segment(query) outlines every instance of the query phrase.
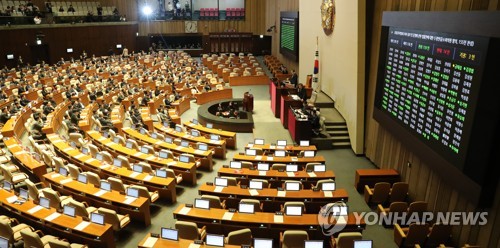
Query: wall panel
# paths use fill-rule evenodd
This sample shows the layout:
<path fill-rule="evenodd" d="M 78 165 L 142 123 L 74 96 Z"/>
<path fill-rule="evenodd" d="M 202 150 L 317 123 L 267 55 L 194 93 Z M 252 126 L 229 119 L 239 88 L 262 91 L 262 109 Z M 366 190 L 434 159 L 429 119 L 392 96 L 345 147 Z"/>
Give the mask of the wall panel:
<path fill-rule="evenodd" d="M 273 39 L 272 50 L 272 54 L 278 58 L 285 66 L 290 69 L 294 69 L 298 72 L 299 67 L 299 63 L 295 61 L 289 59 L 283 56 L 279 52 L 279 37 L 280 31 L 279 27 L 280 17 L 280 11 L 299 11 L 299 0 L 277 0 L 275 1 L 266 1 L 266 7 L 267 11 L 266 14 L 265 25 L 266 29 L 272 26 L 276 26 L 276 29 L 272 32 L 267 33 L 268 35 L 272 35 Z"/>
<path fill-rule="evenodd" d="M 404 11 L 408 10 L 433 11 L 461 11 L 484 10 L 499 10 L 499 0 L 418 0 L 414 1 L 394 0 L 376 0 L 368 15 L 373 20 L 367 20 L 370 37 L 367 37 L 367 44 L 371 44 L 367 49 L 367 55 L 369 60 L 367 64 L 366 91 L 366 98 L 365 153 L 367 157 L 381 168 L 396 168 L 410 185 L 410 195 L 413 200 L 424 200 L 428 202 L 430 210 L 437 211 L 488 211 L 488 223 L 483 226 L 453 226 L 453 242 L 458 246 L 466 243 L 479 245 L 483 247 L 499 248 L 500 236 L 498 229 L 500 225 L 500 183 L 497 187 L 496 195 L 490 196 L 495 199 L 492 207 L 487 209 L 479 209 L 448 185 L 442 182 L 441 176 L 435 173 L 430 165 L 424 163 L 406 147 L 399 142 L 397 138 L 380 126 L 373 118 L 373 106 L 377 74 L 381 21 L 383 11 Z M 412 162 L 411 169 L 406 166 L 407 160 Z"/>

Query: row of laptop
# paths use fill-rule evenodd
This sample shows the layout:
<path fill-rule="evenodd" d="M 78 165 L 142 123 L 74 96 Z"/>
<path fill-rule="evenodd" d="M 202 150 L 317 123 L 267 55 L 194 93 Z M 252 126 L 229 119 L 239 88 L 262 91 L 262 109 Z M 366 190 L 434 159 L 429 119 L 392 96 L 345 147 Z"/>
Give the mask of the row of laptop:
<path fill-rule="evenodd" d="M 16 202 L 21 203 L 25 202 L 29 200 L 29 191 L 23 188 L 19 188 L 19 194 L 17 198 Z M 90 222 L 102 225 L 104 225 L 104 215 L 102 214 L 92 212 L 90 216 Z M 62 213 L 68 216 L 72 217 L 76 217 L 76 208 L 68 205 L 64 205 Z M 47 198 L 40 195 L 38 205 L 47 209 L 50 209 L 50 199 Z M 12 190 L 12 186 L 9 182 L 5 181 L 3 183 L 3 189 L 10 192 Z M 137 198 L 139 195 L 138 189 L 131 189 L 131 191 L 126 193 Z M 110 185 L 108 185 L 110 191 Z M 1 244 L 0 247 L 4 247 Z M 132 192 L 135 190 L 137 192 Z"/>
<path fill-rule="evenodd" d="M 275 150 L 273 155 L 275 156 L 273 157 L 286 157 L 287 155 L 287 151 L 285 150 Z M 245 155 L 250 156 L 257 156 L 257 149 L 256 149 L 249 148 L 245 149 Z M 313 150 L 306 150 L 305 152 L 304 150 L 303 157 L 306 158 L 311 158 L 315 157 L 315 151 Z M 271 154 L 267 154 L 268 157 Z"/>
<path fill-rule="evenodd" d="M 299 166 L 296 164 L 287 164 L 285 167 L 285 171 L 288 172 L 295 172 L 299 171 Z M 270 164 L 268 163 L 258 163 L 256 169 L 259 171 L 269 171 L 270 169 Z M 323 164 L 315 164 L 312 171 L 310 172 L 325 172 L 327 167 Z M 231 161 L 229 167 L 229 168 L 236 169 L 241 169 L 243 164 L 239 161 Z"/>
<path fill-rule="evenodd" d="M 224 247 L 224 235 L 212 234 L 207 234 L 206 236 L 205 243 L 207 246 Z M 177 241 L 179 240 L 179 234 L 177 229 L 166 228 L 162 227 L 161 230 L 161 238 L 166 240 Z M 271 248 L 275 247 L 273 239 L 263 238 L 253 238 L 253 242 L 252 246 L 255 248 Z M 303 247 L 308 248 L 324 248 L 324 240 L 305 240 Z M 354 248 L 372 248 L 372 240 L 355 240 L 354 243 Z M 249 246 L 243 246 L 241 247 L 251 247 Z"/>
<path fill-rule="evenodd" d="M 289 191 L 297 191 L 301 190 L 302 187 L 300 182 L 285 182 L 285 185 L 284 190 Z M 248 188 L 251 189 L 258 190 L 262 190 L 263 188 L 263 181 L 257 180 L 250 180 L 249 183 Z M 321 191 L 335 191 L 336 189 L 336 184 L 333 180 L 333 182 L 323 182 L 321 185 Z M 227 187 L 228 185 L 228 179 L 226 178 L 220 177 L 216 177 L 214 181 L 214 185 L 220 187 Z"/>

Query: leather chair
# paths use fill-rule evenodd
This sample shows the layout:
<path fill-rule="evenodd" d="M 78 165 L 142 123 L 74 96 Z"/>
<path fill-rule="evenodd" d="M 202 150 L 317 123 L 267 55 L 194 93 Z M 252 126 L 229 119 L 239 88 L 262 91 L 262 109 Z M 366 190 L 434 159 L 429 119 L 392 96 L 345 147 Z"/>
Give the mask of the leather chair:
<path fill-rule="evenodd" d="M 374 188 L 372 189 L 365 185 L 364 191 L 364 195 L 365 201 L 368 205 L 378 204 L 382 204 L 382 205 L 387 201 L 391 187 L 391 184 L 386 182 L 380 182 L 375 184 Z"/>
<path fill-rule="evenodd" d="M 182 221 L 176 221 L 175 225 L 175 229 L 179 230 L 178 231 L 178 236 L 180 239 L 195 240 L 204 240 L 206 235 L 206 226 L 201 227 L 203 228 L 198 228 L 196 223 L 192 222 Z"/>
<path fill-rule="evenodd" d="M 281 247 L 284 248 L 288 248 L 303 247 L 304 241 L 309 239 L 308 233 L 306 231 L 300 230 L 288 230 L 280 234 L 280 239 Z"/>
<path fill-rule="evenodd" d="M 50 235 L 44 235 L 41 231 L 37 230 L 38 231 L 33 231 L 28 229 L 24 229 L 20 231 L 24 244 L 24 248 L 30 248 L 35 247 L 39 248 L 43 247 L 47 247 L 49 241 L 58 239 L 57 237 Z"/>
<path fill-rule="evenodd" d="M 408 193 L 409 186 L 408 183 L 404 182 L 397 182 L 393 184 L 389 194 L 389 201 L 390 203 L 395 202 L 402 202 L 406 201 L 406 200 Z"/>
<path fill-rule="evenodd" d="M 407 228 L 403 228 L 398 224 L 394 224 L 394 240 L 396 244 L 400 247 L 414 247 L 416 244 L 423 245 L 427 237 L 429 226 L 428 224 L 413 223 Z"/>
<path fill-rule="evenodd" d="M 357 240 L 361 240 L 363 235 L 359 232 L 341 232 L 343 233 L 339 233 L 337 238 L 332 238 L 332 243 L 334 248 L 353 248 L 354 246 L 354 241 Z"/>
<path fill-rule="evenodd" d="M 225 240 L 228 245 L 234 245 L 238 246 L 245 245 L 251 245 L 252 243 L 252 234 L 250 229 L 246 228 L 247 229 L 243 229 L 235 231 L 230 232 Z"/>
<path fill-rule="evenodd" d="M 130 223 L 130 219 L 128 214 L 124 215 L 117 214 L 116 211 L 105 208 L 98 208 L 98 213 L 103 214 L 105 223 L 107 223 L 113 226 L 113 230 L 118 231 L 120 230 Z"/>

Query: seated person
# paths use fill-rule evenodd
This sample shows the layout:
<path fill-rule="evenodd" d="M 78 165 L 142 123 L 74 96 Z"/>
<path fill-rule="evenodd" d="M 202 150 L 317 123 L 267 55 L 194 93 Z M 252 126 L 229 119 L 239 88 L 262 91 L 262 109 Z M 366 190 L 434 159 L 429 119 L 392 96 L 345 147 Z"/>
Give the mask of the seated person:
<path fill-rule="evenodd" d="M 305 89 L 303 84 L 299 83 L 298 85 L 297 92 L 298 97 L 304 102 L 307 100 L 307 94 L 306 89 Z"/>
<path fill-rule="evenodd" d="M 11 117 L 11 116 L 6 106 L 2 109 L 2 113 L 0 115 L 0 124 L 2 124 L 2 125 L 6 123 Z"/>
<path fill-rule="evenodd" d="M 207 92 L 211 91 L 211 87 L 209 83 L 210 82 L 205 82 L 204 89 L 205 92 Z"/>

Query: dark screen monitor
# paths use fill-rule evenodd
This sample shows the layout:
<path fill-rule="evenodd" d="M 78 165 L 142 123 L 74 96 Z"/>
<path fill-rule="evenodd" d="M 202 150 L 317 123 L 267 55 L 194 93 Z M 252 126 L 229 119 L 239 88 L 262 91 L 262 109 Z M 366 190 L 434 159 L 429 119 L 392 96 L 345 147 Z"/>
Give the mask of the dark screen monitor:
<path fill-rule="evenodd" d="M 97 154 L 96 155 L 96 159 L 100 161 L 103 161 L 103 154 L 99 153 Z"/>
<path fill-rule="evenodd" d="M 178 239 L 178 231 L 177 229 L 165 228 L 162 227 L 161 230 L 161 238 L 169 240 L 177 241 Z"/>

